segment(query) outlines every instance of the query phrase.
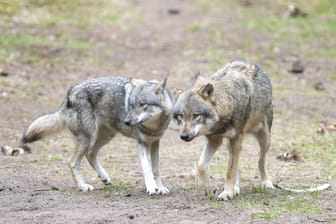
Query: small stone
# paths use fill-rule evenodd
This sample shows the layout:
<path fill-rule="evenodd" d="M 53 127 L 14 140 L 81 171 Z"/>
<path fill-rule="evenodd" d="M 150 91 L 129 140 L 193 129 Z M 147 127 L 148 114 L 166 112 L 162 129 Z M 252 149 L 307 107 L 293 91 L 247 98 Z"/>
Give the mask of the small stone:
<path fill-rule="evenodd" d="M 252 4 L 251 0 L 240 0 L 238 1 L 240 5 L 247 7 L 251 6 Z"/>
<path fill-rule="evenodd" d="M 324 91 L 325 89 L 325 88 L 322 82 L 320 81 L 317 82 L 313 84 L 314 89 L 320 91 Z"/>
<path fill-rule="evenodd" d="M 132 220 L 133 219 L 136 217 L 132 214 L 131 214 L 127 216 L 129 217 L 128 218 Z"/>
<path fill-rule="evenodd" d="M 0 68 L 0 76 L 3 77 L 8 77 L 9 75 L 9 73 L 5 71 Z"/>
<path fill-rule="evenodd" d="M 180 14 L 180 10 L 178 9 L 168 9 L 168 14 L 172 15 L 176 15 Z"/>
<path fill-rule="evenodd" d="M 292 3 L 288 5 L 287 17 L 293 17 L 291 18 L 300 17 L 306 17 L 307 15 L 307 13 L 302 11 L 299 7 Z"/>
<path fill-rule="evenodd" d="M 263 203 L 265 206 L 269 206 L 270 204 L 270 202 L 269 201 L 264 201 Z"/>
<path fill-rule="evenodd" d="M 1 95 L 1 97 L 6 98 L 8 97 L 8 93 L 6 92 L 2 92 Z"/>
<path fill-rule="evenodd" d="M 296 73 L 296 74 L 303 73 L 304 71 L 304 66 L 300 60 L 295 61 L 292 65 L 292 67 L 289 71 L 289 72 Z"/>
<path fill-rule="evenodd" d="M 59 191 L 59 188 L 55 186 L 51 186 L 51 190 L 55 191 Z"/>

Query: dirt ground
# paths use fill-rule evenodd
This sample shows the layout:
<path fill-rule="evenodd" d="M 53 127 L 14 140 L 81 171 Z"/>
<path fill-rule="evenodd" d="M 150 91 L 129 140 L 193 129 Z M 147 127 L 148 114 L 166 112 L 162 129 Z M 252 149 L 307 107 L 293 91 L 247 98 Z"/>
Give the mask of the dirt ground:
<path fill-rule="evenodd" d="M 269 153 L 267 166 L 273 180 L 292 187 L 306 187 L 328 183 L 332 184 L 332 188 L 319 193 L 295 194 L 280 190 L 264 191 L 258 187 L 257 168 L 257 146 L 253 139 L 248 139 L 241 159 L 242 179 L 241 195 L 232 201 L 220 202 L 207 199 L 194 174 L 193 167 L 200 154 L 204 139 L 200 138 L 186 144 L 178 138 L 178 127 L 172 122 L 161 142 L 160 154 L 162 182 L 171 190 L 169 195 L 150 196 L 146 194 L 135 142 L 122 136 L 118 136 L 102 150 L 99 157 L 103 165 L 111 176 L 113 183 L 110 187 L 104 187 L 85 160 L 82 164 L 82 170 L 87 182 L 95 186 L 95 191 L 87 193 L 80 192 L 72 179 L 67 162 L 71 155 L 73 146 L 70 138 L 66 135 L 51 138 L 32 144 L 32 153 L 19 156 L 0 156 L 0 223 L 336 223 L 335 193 L 336 163 L 336 138 L 334 133 L 325 136 L 317 135 L 316 131 L 321 120 L 336 121 L 335 99 L 336 85 L 336 67 L 334 54 L 314 57 L 314 49 L 335 47 L 334 42 L 330 46 L 322 39 L 304 43 L 297 49 L 294 42 L 280 41 L 281 37 L 256 31 L 251 24 L 246 26 L 241 23 L 247 15 L 235 8 L 231 8 L 233 3 L 221 3 L 218 8 L 206 5 L 203 1 L 174 0 L 168 1 L 142 0 L 131 0 L 126 2 L 136 9 L 130 20 L 140 12 L 142 16 L 134 25 L 124 24 L 116 26 L 97 21 L 94 26 L 84 30 L 60 23 L 40 29 L 18 16 L 8 21 L 0 22 L 2 32 L 16 35 L 24 33 L 48 36 L 49 39 L 58 38 L 58 34 L 63 32 L 94 45 L 88 50 L 78 50 L 55 44 L 43 46 L 36 44 L 15 47 L 14 60 L 0 60 L 1 77 L 0 90 L 0 145 L 18 146 L 23 131 L 35 117 L 55 110 L 62 101 L 68 88 L 76 82 L 89 77 L 112 75 L 161 80 L 168 75 L 168 86 L 183 88 L 189 85 L 192 76 L 197 70 L 208 75 L 235 57 L 246 57 L 257 62 L 269 73 L 273 82 L 275 119 L 273 130 L 272 148 Z M 215 182 L 221 189 L 224 183 L 227 158 L 225 144 L 213 159 L 210 168 Z M 287 162 L 276 160 L 277 155 L 296 148 L 302 153 L 303 163 Z M 289 73 L 293 61 L 301 59 L 305 67 L 304 73 L 298 74 Z M 250 6 L 245 5 L 243 0 L 237 7 L 255 7 L 266 11 L 265 1 L 256 1 Z M 276 14 L 280 8 L 271 8 Z"/>

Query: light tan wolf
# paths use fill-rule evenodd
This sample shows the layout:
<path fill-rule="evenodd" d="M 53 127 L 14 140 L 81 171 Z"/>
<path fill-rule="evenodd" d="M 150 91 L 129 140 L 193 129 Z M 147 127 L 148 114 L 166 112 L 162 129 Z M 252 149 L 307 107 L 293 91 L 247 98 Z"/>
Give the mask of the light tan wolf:
<path fill-rule="evenodd" d="M 185 141 L 191 141 L 196 137 L 202 135 L 206 136 L 206 142 L 201 156 L 197 165 L 197 171 L 201 181 L 205 187 L 207 195 L 212 198 L 214 194 L 214 190 L 210 181 L 210 177 L 208 171 L 208 162 L 222 143 L 224 137 L 229 139 L 228 149 L 229 153 L 228 167 L 224 191 L 219 194 L 218 199 L 223 200 L 231 199 L 240 193 L 239 178 L 239 159 L 242 148 L 242 144 L 245 136 L 249 133 L 253 134 L 257 138 L 260 148 L 260 154 L 258 165 L 263 186 L 270 188 L 274 188 L 272 183 L 269 179 L 265 167 L 265 157 L 270 145 L 270 133 L 273 119 L 272 98 L 272 87 L 271 82 L 267 75 L 254 63 L 242 60 L 234 60 L 221 69 L 214 73 L 210 78 L 195 82 L 195 84 L 184 91 L 178 98 L 174 108 L 174 118 L 180 126 L 180 138 Z"/>

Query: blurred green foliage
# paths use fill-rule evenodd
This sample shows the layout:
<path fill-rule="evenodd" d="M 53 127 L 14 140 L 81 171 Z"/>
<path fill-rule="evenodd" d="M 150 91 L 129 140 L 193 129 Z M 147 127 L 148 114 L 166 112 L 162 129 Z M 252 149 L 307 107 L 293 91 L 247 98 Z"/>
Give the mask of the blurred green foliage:
<path fill-rule="evenodd" d="M 0 34 L 0 61 L 8 63 L 13 61 L 20 60 L 38 63 L 47 55 L 55 49 L 60 49 L 60 52 L 72 52 L 77 58 L 80 54 L 85 57 L 85 52 L 96 49 L 97 45 L 93 43 L 95 41 L 90 34 L 94 33 L 95 27 L 97 24 L 119 33 L 126 32 L 136 26 L 143 21 L 143 17 L 138 8 L 134 5 L 125 1 L 113 0 L 87 0 L 83 1 L 77 0 L 0 0 L 0 28 L 2 31 Z M 113 51 L 113 42 L 105 47 L 104 50 L 111 52 Z M 106 33 L 105 38 L 110 38 L 111 33 Z M 59 55 L 61 59 L 65 55 Z"/>

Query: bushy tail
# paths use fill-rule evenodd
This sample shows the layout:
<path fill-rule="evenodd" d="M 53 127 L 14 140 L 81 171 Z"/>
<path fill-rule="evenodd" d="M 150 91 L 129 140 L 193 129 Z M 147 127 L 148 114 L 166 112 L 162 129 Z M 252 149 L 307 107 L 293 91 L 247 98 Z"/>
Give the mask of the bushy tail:
<path fill-rule="evenodd" d="M 51 114 L 44 115 L 38 118 L 31 124 L 30 125 L 25 132 L 21 140 L 22 144 L 30 143 L 51 135 L 55 134 L 63 130 L 65 126 L 64 121 L 59 111 L 56 112 Z"/>

